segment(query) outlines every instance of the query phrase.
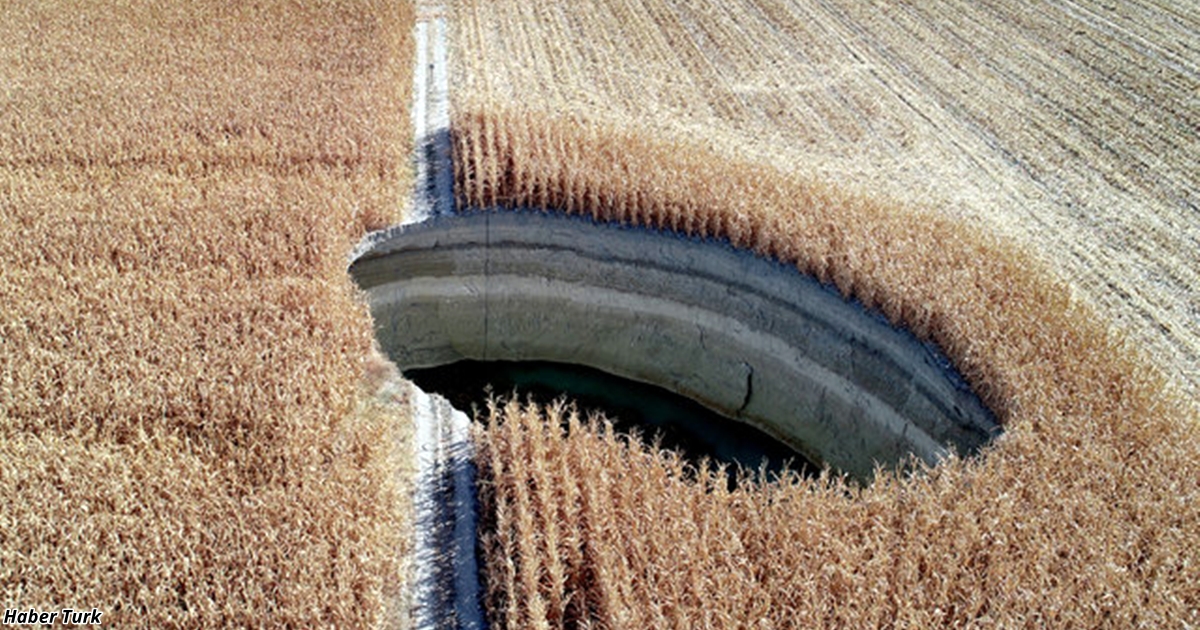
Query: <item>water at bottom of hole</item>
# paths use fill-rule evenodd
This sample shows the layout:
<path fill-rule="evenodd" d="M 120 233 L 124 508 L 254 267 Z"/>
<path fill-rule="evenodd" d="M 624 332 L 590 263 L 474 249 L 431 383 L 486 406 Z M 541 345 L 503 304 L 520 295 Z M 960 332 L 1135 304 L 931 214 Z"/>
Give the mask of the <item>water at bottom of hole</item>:
<path fill-rule="evenodd" d="M 688 398 L 659 387 L 623 378 L 587 366 L 537 361 L 462 361 L 437 367 L 407 370 L 403 374 L 424 390 L 444 396 L 457 408 L 471 415 L 473 410 L 486 410 L 489 389 L 497 397 L 510 398 L 515 394 L 522 402 L 529 398 L 544 404 L 565 396 L 585 416 L 592 411 L 599 411 L 613 423 L 615 429 L 627 434 L 636 429 L 648 444 L 658 435 L 661 447 L 676 450 L 694 464 L 704 457 L 716 462 L 729 464 L 731 478 L 738 466 L 753 471 L 766 470 L 768 480 L 786 469 L 806 475 L 815 474 L 816 467 L 791 448 L 751 425 L 722 416 Z"/>

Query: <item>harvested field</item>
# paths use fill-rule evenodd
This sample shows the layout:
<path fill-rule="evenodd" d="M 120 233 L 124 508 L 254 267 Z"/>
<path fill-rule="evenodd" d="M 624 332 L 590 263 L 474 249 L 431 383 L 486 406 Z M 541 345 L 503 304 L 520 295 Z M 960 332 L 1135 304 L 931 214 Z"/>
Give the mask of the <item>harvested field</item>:
<path fill-rule="evenodd" d="M 457 57 L 454 106 L 461 121 L 478 112 L 515 109 L 534 117 L 587 122 L 608 129 L 634 131 L 667 144 L 680 140 L 708 149 L 717 159 L 763 163 L 850 191 L 922 208 L 1019 242 L 1056 269 L 1080 296 L 1092 302 L 1197 396 L 1200 377 L 1200 279 L 1194 252 L 1200 251 L 1200 172 L 1193 166 L 1200 151 L 1200 14 L 1195 4 L 1123 3 L 1110 9 L 1090 2 L 1058 2 L 1033 9 L 1012 3 L 947 1 L 880 6 L 839 0 L 698 2 L 586 0 L 569 6 L 544 2 L 463 2 L 455 14 Z M 545 147 L 542 162 L 514 165 L 514 176 L 548 167 Z"/>
<path fill-rule="evenodd" d="M 359 627 L 387 624 L 401 581 L 406 496 L 400 478 L 407 437 L 395 405 L 375 394 L 385 369 L 374 357 L 370 315 L 345 272 L 345 257 L 362 232 L 397 220 L 411 187 L 407 112 L 411 73 L 412 3 L 356 2 L 302 6 L 291 3 L 88 3 L 8 2 L 0 20 L 0 304 L 0 493 L 9 500 L 0 517 L 0 593 L 9 609 L 100 609 L 104 625 L 189 628 L 261 625 Z"/>
<path fill-rule="evenodd" d="M 599 0 L 579 3 L 463 2 L 456 5 L 454 124 L 459 204 L 544 207 L 710 235 L 789 261 L 940 345 L 1000 418 L 1008 433 L 978 461 L 951 461 L 913 478 L 880 478 L 871 488 L 851 489 L 830 478 L 724 492 L 662 453 L 579 426 L 558 432 L 554 410 L 510 406 L 496 411 L 480 438 L 485 499 L 493 509 L 487 557 L 492 619 L 504 627 L 1139 627 L 1200 623 L 1200 561 L 1193 541 L 1200 528 L 1200 442 L 1196 391 L 1200 378 L 1197 182 L 1197 24 L 1189 11 L 1134 3 L 1113 9 L 1061 3 L 1029 11 L 1013 4 L 952 2 L 883 8 L 832 2 L 632 3 Z"/>

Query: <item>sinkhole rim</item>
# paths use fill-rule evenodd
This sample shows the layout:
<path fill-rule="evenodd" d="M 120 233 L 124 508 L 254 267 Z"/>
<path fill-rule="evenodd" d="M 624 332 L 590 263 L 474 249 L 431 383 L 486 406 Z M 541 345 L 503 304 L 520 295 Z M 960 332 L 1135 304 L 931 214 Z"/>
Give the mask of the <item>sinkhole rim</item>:
<path fill-rule="evenodd" d="M 753 424 L 814 462 L 868 481 L 878 463 L 893 469 L 913 456 L 933 466 L 950 454 L 972 457 L 1003 432 L 997 420 L 938 348 L 787 264 L 733 247 L 726 239 L 689 236 L 665 230 L 598 221 L 590 217 L 544 210 L 471 210 L 393 228 L 371 236 L 350 266 L 351 277 L 367 293 L 380 346 L 401 371 L 464 360 L 542 360 L 585 365 L 677 392 L 723 415 Z"/>

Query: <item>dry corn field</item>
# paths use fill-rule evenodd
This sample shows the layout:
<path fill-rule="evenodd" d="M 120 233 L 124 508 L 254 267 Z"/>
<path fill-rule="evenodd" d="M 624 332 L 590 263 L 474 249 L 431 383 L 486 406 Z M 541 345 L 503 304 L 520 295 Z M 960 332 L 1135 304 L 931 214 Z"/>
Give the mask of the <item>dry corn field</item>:
<path fill-rule="evenodd" d="M 375 361 L 369 311 L 345 273 L 346 255 L 363 232 L 395 220 L 409 197 L 411 138 L 406 134 L 411 71 L 412 6 L 402 2 L 288 3 L 37 2 L 6 2 L 0 12 L 0 494 L 0 595 L 7 609 L 100 609 L 102 624 L 121 627 L 378 626 L 401 584 L 406 494 L 397 473 L 404 469 L 405 422 L 372 391 L 371 378 L 387 371 Z"/>
<path fill-rule="evenodd" d="M 467 0 L 458 4 L 454 106 L 461 120 L 477 113 L 506 111 L 633 132 L 667 143 L 680 140 L 719 159 L 763 163 L 847 190 L 928 210 L 1019 242 L 1057 268 L 1080 296 L 1093 302 L 1193 391 L 1200 385 L 1200 225 L 1200 168 L 1200 8 L 1194 2 L 1050 3 L 1035 7 L 1003 2 L 866 3 L 845 1 L 736 0 L 728 2 L 586 0 L 570 3 Z M 546 160 L 564 148 L 537 147 Z M 514 166 L 534 172 L 541 163 Z"/>
<path fill-rule="evenodd" d="M 591 0 L 570 3 L 463 0 L 454 9 L 453 125 L 459 205 L 550 207 L 719 237 L 789 261 L 940 345 L 998 415 L 1008 432 L 981 457 L 854 490 L 831 478 L 725 491 L 669 454 L 583 426 L 559 431 L 559 410 L 507 406 L 493 412 L 480 439 L 483 495 L 492 512 L 485 537 L 489 611 L 499 627 L 1059 627 L 1189 627 L 1200 623 L 1200 440 L 1197 431 L 1200 378 L 1200 173 L 1194 166 L 1200 151 L 1200 13 L 1195 5 L 1045 3 L 1034 7 L 1008 2 L 852 3 L 835 0 L 698 2 Z"/>

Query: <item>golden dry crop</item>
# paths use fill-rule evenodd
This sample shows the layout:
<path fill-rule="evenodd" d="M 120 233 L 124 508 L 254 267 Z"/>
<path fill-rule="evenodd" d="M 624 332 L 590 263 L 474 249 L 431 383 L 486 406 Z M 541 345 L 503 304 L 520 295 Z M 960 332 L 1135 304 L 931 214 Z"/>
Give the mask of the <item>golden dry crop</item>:
<path fill-rule="evenodd" d="M 761 163 L 854 193 L 926 210 L 1013 241 L 1049 264 L 1080 296 L 1099 305 L 1110 319 L 1194 393 L 1200 381 L 1200 274 L 1194 253 L 1200 249 L 1200 171 L 1193 167 L 1200 148 L 1196 38 L 1200 31 L 1195 2 L 1171 7 L 1152 2 L 1098 3 L 1074 2 L 1030 8 L 1016 3 L 955 0 L 879 4 L 844 1 L 739 0 L 715 2 L 585 0 L 569 3 L 499 1 L 458 3 L 454 16 L 456 55 L 454 109 L 461 120 L 496 110 L 515 111 L 532 118 L 582 122 L 708 149 L 721 161 Z M 543 162 L 513 164 L 514 174 L 550 167 L 551 148 L 527 145 Z"/>
<path fill-rule="evenodd" d="M 399 587 L 405 500 L 396 472 L 403 469 L 404 428 L 364 383 L 373 345 L 369 314 L 345 272 L 345 256 L 362 231 L 396 220 L 410 188 L 408 113 L 412 3 L 355 2 L 314 5 L 287 3 L 8 2 L 0 14 L 0 340 L 0 556 L 0 592 L 8 608 L 98 608 L 106 625 L 191 628 L 255 625 L 379 626 Z"/>
<path fill-rule="evenodd" d="M 1189 12 L 1135 3 L 1109 8 L 1076 3 L 1030 10 L 1012 3 L 945 2 L 881 7 L 823 2 L 634 3 L 597 0 L 577 3 L 461 2 L 456 7 L 454 123 L 457 189 L 460 205 L 552 207 L 609 219 L 728 237 L 736 244 L 790 261 L 940 345 L 1003 421 L 1008 433 L 975 461 L 952 461 L 912 478 L 882 477 L 868 489 L 851 489 L 829 478 L 726 491 L 685 474 L 676 459 L 575 426 L 563 435 L 552 411 L 506 406 L 481 434 L 485 497 L 493 512 L 487 559 L 492 619 L 505 627 L 1131 627 L 1200 622 L 1200 508 L 1196 316 L 1197 174 L 1191 163 L 1200 146 L 1190 99 L 1199 84 L 1190 45 L 1199 29 Z"/>
<path fill-rule="evenodd" d="M 1009 433 L 982 457 L 857 489 L 830 478 L 726 489 L 719 475 L 574 419 L 562 428 L 563 409 L 504 406 L 479 434 L 491 616 L 506 627 L 895 627 L 899 626 L 1156 627 L 1200 623 L 1200 474 L 1197 245 L 1196 20 L 1194 6 L 978 3 L 729 2 L 464 0 L 454 6 L 456 190 L 462 204 L 549 207 L 726 238 L 793 263 L 941 345 L 999 415 Z M 282 625 L 371 626 L 393 621 L 404 540 L 403 429 L 370 386 L 387 369 L 374 359 L 368 314 L 345 275 L 345 254 L 359 233 L 395 220 L 408 201 L 411 4 L 365 1 L 341 3 L 10 2 L 0 22 L 0 398 L 0 588 L 7 607 L 100 607 L 106 624 L 188 627 Z"/>

